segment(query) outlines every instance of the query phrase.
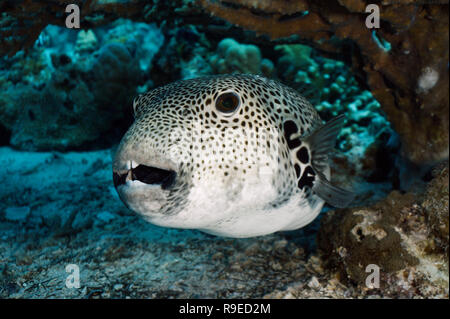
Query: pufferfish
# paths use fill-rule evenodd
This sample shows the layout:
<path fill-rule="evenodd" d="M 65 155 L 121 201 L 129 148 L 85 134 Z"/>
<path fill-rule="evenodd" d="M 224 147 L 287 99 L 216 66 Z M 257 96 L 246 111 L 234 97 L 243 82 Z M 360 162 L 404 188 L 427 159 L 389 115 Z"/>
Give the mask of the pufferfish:
<path fill-rule="evenodd" d="M 255 75 L 220 75 L 179 81 L 157 88 L 137 97 L 133 102 L 135 120 L 122 139 L 115 154 L 113 164 L 113 181 L 119 196 L 126 206 L 152 223 L 164 227 L 195 229 L 219 236 L 242 238 L 301 228 L 316 218 L 325 202 L 337 207 L 345 207 L 353 200 L 353 193 L 330 184 L 329 152 L 334 148 L 336 137 L 344 123 L 344 116 L 338 116 L 324 125 L 314 107 L 295 90 L 276 81 Z"/>

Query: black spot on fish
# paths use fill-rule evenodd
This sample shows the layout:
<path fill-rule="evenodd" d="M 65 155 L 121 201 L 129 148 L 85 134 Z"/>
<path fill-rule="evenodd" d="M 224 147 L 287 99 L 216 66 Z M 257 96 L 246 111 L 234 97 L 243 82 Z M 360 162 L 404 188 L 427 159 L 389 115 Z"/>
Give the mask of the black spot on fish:
<path fill-rule="evenodd" d="M 298 182 L 298 186 L 301 190 L 302 189 L 306 186 L 312 188 L 314 180 L 315 180 L 315 173 L 311 166 L 307 165 L 305 169 L 302 175 L 302 176 Z"/>
<path fill-rule="evenodd" d="M 301 173 L 301 169 L 299 165 L 297 164 L 294 165 L 294 166 L 296 173 L 297 178 L 299 178 Z"/>
<path fill-rule="evenodd" d="M 297 152 L 297 157 L 302 163 L 307 164 L 309 161 L 309 156 L 308 151 L 306 147 L 301 147 Z"/>
<path fill-rule="evenodd" d="M 298 131 L 298 127 L 293 121 L 289 120 L 285 122 L 284 123 L 284 135 L 288 145 L 289 149 L 292 149 L 297 147 L 301 145 L 301 142 L 299 138 L 293 139 L 291 139 L 292 134 L 297 133 Z"/>

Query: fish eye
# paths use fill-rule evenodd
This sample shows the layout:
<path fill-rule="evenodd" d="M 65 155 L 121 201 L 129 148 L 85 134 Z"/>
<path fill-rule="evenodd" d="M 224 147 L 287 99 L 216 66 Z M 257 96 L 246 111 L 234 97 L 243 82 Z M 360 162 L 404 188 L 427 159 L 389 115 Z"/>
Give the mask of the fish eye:
<path fill-rule="evenodd" d="M 241 103 L 239 95 L 233 92 L 225 92 L 227 93 L 223 93 L 217 97 L 215 104 L 216 109 L 220 112 L 225 114 L 226 115 L 230 115 L 236 111 L 239 107 Z"/>

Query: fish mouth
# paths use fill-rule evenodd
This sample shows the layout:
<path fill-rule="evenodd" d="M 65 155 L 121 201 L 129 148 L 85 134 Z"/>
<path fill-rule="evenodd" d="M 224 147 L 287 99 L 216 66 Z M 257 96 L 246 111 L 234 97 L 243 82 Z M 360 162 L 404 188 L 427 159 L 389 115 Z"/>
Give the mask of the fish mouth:
<path fill-rule="evenodd" d="M 162 189 L 166 190 L 171 188 L 175 184 L 177 173 L 172 170 L 168 170 L 156 167 L 140 164 L 134 168 L 131 168 L 127 171 L 121 173 L 119 172 L 113 172 L 113 177 L 114 185 L 117 189 L 121 185 L 125 184 L 129 181 L 138 181 L 150 185 L 160 185 Z"/>

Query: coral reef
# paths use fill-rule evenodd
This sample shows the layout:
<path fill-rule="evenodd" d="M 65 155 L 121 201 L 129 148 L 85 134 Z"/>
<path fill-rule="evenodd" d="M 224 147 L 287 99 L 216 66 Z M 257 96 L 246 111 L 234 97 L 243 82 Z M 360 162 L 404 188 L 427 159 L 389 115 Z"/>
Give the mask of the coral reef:
<path fill-rule="evenodd" d="M 380 287 L 384 294 L 395 296 L 404 295 L 411 297 L 415 295 L 429 296 L 437 294 L 448 295 L 448 248 L 449 244 L 448 229 L 449 208 L 448 203 L 448 161 L 435 169 L 433 181 L 429 184 L 425 193 L 419 195 L 411 193 L 401 194 L 395 190 L 385 199 L 369 207 L 362 207 L 333 211 L 324 216 L 318 236 L 318 247 L 325 266 L 337 271 L 341 280 L 363 286 L 368 275 L 365 268 L 371 264 L 379 265 L 381 274 Z"/>
<path fill-rule="evenodd" d="M 81 297 L 85 298 L 134 297 L 321 298 L 448 297 L 449 214 L 448 205 L 448 162 L 433 166 L 448 155 L 448 3 L 412 4 L 411 0 L 381 2 L 381 28 L 374 31 L 365 27 L 367 1 L 214 0 L 136 1 L 108 0 L 0 1 L 0 138 L 0 154 L 0 178 L 8 182 L 0 190 L 0 291 L 0 297 Z M 188 230 L 164 229 L 150 225 L 126 209 L 118 199 L 111 180 L 111 148 L 132 121 L 132 98 L 137 94 L 172 81 L 218 73 L 256 73 L 277 79 L 301 92 L 316 108 L 325 122 L 339 114 L 346 114 L 346 123 L 338 138 L 331 165 L 333 182 L 356 192 L 352 208 L 333 210 L 327 205 L 318 219 L 301 230 L 242 240 L 223 239 Z M 64 265 L 77 262 L 83 269 L 83 289 L 67 290 L 61 283 L 65 276 Z M 81 30 L 66 30 L 64 8 L 70 2 L 81 6 Z M 381 266 L 381 288 L 372 290 L 365 285 L 368 264 Z"/>
<path fill-rule="evenodd" d="M 4 58 L 0 63 L 3 67 L 0 76 L 4 79 L 0 86 L 5 94 L 0 100 L 0 124 L 11 133 L 10 143 L 18 148 L 30 150 L 68 150 L 96 144 L 110 145 L 131 122 L 130 108 L 138 86 L 144 91 L 152 84 L 146 74 L 150 67 L 152 59 L 164 39 L 157 29 L 145 24 L 133 23 L 129 21 L 116 21 L 109 30 L 70 31 L 50 25 L 42 34 L 42 43 L 38 42 L 28 56 L 21 53 L 11 58 Z M 67 41 L 57 42 L 56 37 L 67 37 Z M 142 42 L 146 42 L 141 47 L 137 44 Z"/>
<path fill-rule="evenodd" d="M 151 3 L 147 0 L 128 1 L 118 0 L 68 0 L 48 1 L 42 0 L 32 1 L 24 0 L 16 1 L 6 0 L 0 2 L 0 11 L 2 15 L 0 19 L 0 55 L 13 55 L 19 50 L 31 48 L 47 25 L 55 25 L 64 27 L 67 14 L 65 13 L 66 5 L 75 4 L 80 7 L 80 26 L 84 29 L 90 29 L 99 26 L 106 25 L 120 18 L 129 19 L 138 22 L 146 21 L 153 22 L 174 21 L 168 18 L 175 12 L 181 16 L 192 7 L 192 1 L 188 0 L 160 1 L 155 1 Z M 192 10 L 187 14 L 191 14 L 196 10 Z"/>
<path fill-rule="evenodd" d="M 77 52 L 78 53 L 91 52 L 95 50 L 97 47 L 98 43 L 97 38 L 92 30 L 88 30 L 86 31 L 82 30 L 78 33 L 75 48 Z"/>
<path fill-rule="evenodd" d="M 38 42 L 27 55 L 20 53 L 11 59 L 5 59 L 5 78 L 15 77 L 19 79 L 27 77 L 40 84 L 33 87 L 18 80 L 18 86 L 4 85 L 4 89 L 9 95 L 9 101 L 0 102 L 1 119 L 6 131 L 12 133 L 11 144 L 22 149 L 54 149 L 65 150 L 89 146 L 104 146 L 114 143 L 115 136 L 120 135 L 129 123 L 129 108 L 132 95 L 172 81 L 219 73 L 255 73 L 276 78 L 299 91 L 316 106 L 322 118 L 327 121 L 339 114 L 346 114 L 348 121 L 338 140 L 339 153 L 333 165 L 334 176 L 341 184 L 350 187 L 359 184 L 359 200 L 364 203 L 368 198 L 375 200 L 383 197 L 392 187 L 394 161 L 398 154 L 398 145 L 387 149 L 384 144 L 395 135 L 380 108 L 379 104 L 368 91 L 364 91 L 343 62 L 326 58 L 310 47 L 299 44 L 285 44 L 262 50 L 257 46 L 238 42 L 230 37 L 215 43 L 193 25 L 159 30 L 148 25 L 121 19 L 106 27 L 101 27 L 86 31 L 72 32 L 53 26 L 48 27 L 40 36 Z M 20 106 L 26 98 L 33 107 L 32 113 L 41 112 L 31 120 L 27 114 L 18 114 L 10 99 L 20 96 Z M 50 111 L 51 103 L 45 104 L 42 97 L 64 87 L 65 93 L 56 92 L 49 100 L 55 105 L 71 104 L 69 100 L 77 99 L 78 103 L 75 110 L 55 107 Z M 35 129 L 45 122 L 53 125 L 40 130 Z M 115 103 L 112 109 L 108 100 L 121 101 L 122 105 Z M 32 62 L 33 67 L 24 67 L 25 61 Z M 103 119 L 100 125 L 95 124 L 100 114 Z M 373 160 L 374 155 L 385 162 Z M 8 68 L 17 71 L 7 73 Z M 117 122 L 125 116 L 125 121 Z M 373 182 L 381 182 L 374 187 Z M 82 123 L 77 126 L 69 123 Z M 366 153 L 370 147 L 371 153 Z"/>
<path fill-rule="evenodd" d="M 95 59 L 86 63 L 91 64 L 84 70 L 85 65 L 78 60 L 72 61 L 70 57 L 64 54 L 53 54 L 51 58 L 53 70 L 49 80 L 42 83 L 42 88 L 29 88 L 25 91 L 18 90 L 13 86 L 6 89 L 10 97 L 14 97 L 18 102 L 13 104 L 21 111 L 12 129 L 11 144 L 24 149 L 32 150 L 55 149 L 63 150 L 78 147 L 86 143 L 98 140 L 104 133 L 111 129 L 112 123 L 123 116 L 124 105 L 129 105 L 135 93 L 134 89 L 139 82 L 139 69 L 126 47 L 120 44 L 111 44 L 102 48 Z M 117 102 L 111 104 L 112 99 Z"/>
<path fill-rule="evenodd" d="M 395 5 L 388 2 L 381 4 L 381 28 L 374 31 L 366 28 L 364 10 L 367 3 L 342 0 L 323 3 L 312 3 L 308 1 L 299 1 L 293 2 L 284 0 L 272 1 L 230 1 L 235 5 L 231 6 L 221 1 L 200 0 L 201 5 L 212 14 L 244 28 L 268 35 L 273 39 L 295 35 L 322 51 L 347 57 L 354 69 L 366 83 L 387 114 L 388 118 L 403 141 L 403 151 L 408 158 L 416 163 L 433 162 L 448 158 L 448 125 L 449 115 L 448 72 L 448 3 L 444 2 L 440 3 L 413 5 L 408 1 L 397 1 Z M 379 45 L 383 43 L 389 44 L 389 49 Z"/>
<path fill-rule="evenodd" d="M 243 73 L 260 74 L 270 77 L 273 70 L 273 64 L 270 60 L 262 58 L 261 53 L 258 47 L 254 45 L 240 44 L 236 40 L 229 38 L 224 39 L 218 44 L 216 54 L 210 57 L 210 63 L 216 73 L 223 74 Z"/>
<path fill-rule="evenodd" d="M 352 67 L 359 81 L 368 86 L 382 107 L 402 141 L 402 150 L 406 157 L 415 163 L 432 163 L 448 157 L 448 131 L 449 109 L 448 80 L 448 1 L 416 5 L 407 0 L 381 3 L 381 29 L 371 30 L 365 26 L 365 1 L 339 0 L 329 2 L 289 1 L 285 0 L 267 1 L 242 0 L 238 1 L 180 0 L 167 2 L 157 1 L 150 3 L 143 0 L 129 2 L 117 1 L 72 1 L 81 7 L 83 28 L 90 28 L 108 23 L 119 17 L 142 21 L 173 24 L 190 23 L 204 26 L 211 31 L 216 24 L 224 31 L 223 24 L 217 23 L 218 18 L 273 39 L 295 36 L 297 41 L 303 41 L 327 54 L 343 57 Z M 38 37 L 42 29 L 49 23 L 64 25 L 64 8 L 70 1 L 47 2 L 43 1 L 23 1 L 13 5 L 11 1 L 3 1 L 0 7 L 3 14 L 0 23 L 1 53 L 13 54 L 21 49 L 30 47 Z M 18 21 L 28 21 L 24 25 Z"/>
<path fill-rule="evenodd" d="M 179 79 L 186 79 L 213 74 L 212 68 L 208 62 L 208 58 L 212 49 L 210 44 L 203 33 L 200 33 L 195 26 L 180 26 L 179 28 L 169 29 L 162 29 L 165 40 L 156 56 L 155 55 L 151 76 L 155 86 L 163 85 Z"/>
<path fill-rule="evenodd" d="M 332 175 L 334 180 L 338 180 L 340 185 L 345 185 L 354 189 L 358 193 L 357 202 L 364 203 L 376 201 L 384 197 L 397 183 L 396 161 L 400 156 L 400 144 L 396 135 L 382 110 L 380 105 L 370 92 L 361 87 L 344 62 L 324 57 L 310 47 L 299 44 L 277 45 L 274 50 L 280 54 L 275 65 L 278 78 L 285 83 L 301 92 L 318 110 L 321 118 L 327 121 L 340 114 L 345 114 L 347 120 L 345 126 L 338 137 L 337 147 L 339 151 L 333 155 Z"/>

